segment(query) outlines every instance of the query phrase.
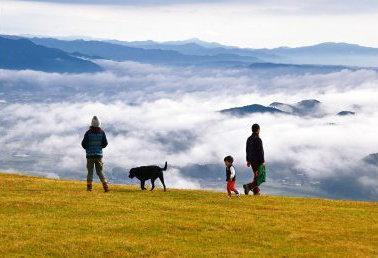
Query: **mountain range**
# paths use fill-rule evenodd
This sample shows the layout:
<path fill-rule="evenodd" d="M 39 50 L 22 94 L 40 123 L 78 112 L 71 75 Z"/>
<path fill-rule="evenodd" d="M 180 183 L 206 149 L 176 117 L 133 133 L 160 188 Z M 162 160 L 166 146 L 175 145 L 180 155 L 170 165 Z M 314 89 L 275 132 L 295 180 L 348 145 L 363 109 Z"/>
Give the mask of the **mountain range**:
<path fill-rule="evenodd" d="M 339 71 L 343 69 L 357 69 L 361 66 L 378 66 L 378 49 L 343 43 L 324 43 L 312 46 L 293 48 L 282 47 L 271 49 L 254 49 L 225 46 L 218 43 L 210 43 L 195 39 L 180 41 L 163 42 L 147 41 L 136 41 L 132 42 L 111 40 L 63 40 L 54 38 L 24 37 L 4 35 L 0 37 L 0 51 L 3 53 L 0 60 L 0 68 L 7 69 L 29 69 L 50 72 L 97 72 L 103 69 L 93 62 L 94 59 L 105 59 L 117 61 L 132 61 L 144 63 L 171 65 L 197 66 L 233 68 L 244 68 L 259 72 L 273 72 L 277 74 L 298 73 L 326 73 Z"/>
<path fill-rule="evenodd" d="M 282 47 L 270 49 L 263 49 L 241 48 L 222 45 L 218 43 L 210 43 L 195 39 L 180 41 L 160 42 L 150 41 L 130 41 L 108 40 L 62 40 L 50 38 L 40 38 L 34 37 L 30 38 L 34 43 L 63 50 L 71 53 L 76 52 L 88 55 L 96 56 L 119 61 L 128 60 L 142 62 L 168 62 L 172 64 L 212 64 L 229 62 L 232 64 L 271 63 L 304 65 L 332 65 L 365 67 L 378 66 L 378 48 L 366 47 L 353 44 L 328 42 L 310 46 L 292 48 L 286 47 Z"/>
<path fill-rule="evenodd" d="M 264 49 L 241 48 L 229 46 L 225 46 L 217 43 L 208 43 L 195 38 L 190 40 L 170 42 L 140 41 L 129 42 L 121 41 L 109 41 L 122 45 L 147 49 L 155 49 L 174 50 L 184 54 L 193 55 L 235 54 L 235 55 L 256 57 L 267 62 L 279 63 L 302 64 L 344 65 L 351 66 L 360 66 L 364 67 L 373 66 L 378 66 L 378 48 L 366 47 L 354 44 L 329 42 L 322 43 L 310 46 L 298 47 L 292 48 L 286 47 L 282 47 L 270 49 L 262 48 Z"/>
<path fill-rule="evenodd" d="M 90 61 L 75 57 L 61 50 L 38 45 L 26 39 L 16 39 L 0 37 L 0 68 L 4 69 L 19 70 L 23 70 L 27 69 L 40 71 L 53 72 L 66 72 L 71 73 L 94 72 L 102 71 L 102 68 L 96 64 Z"/>
<path fill-rule="evenodd" d="M 225 64 L 226 62 L 237 63 L 247 63 L 262 62 L 264 61 L 252 56 L 243 56 L 227 53 L 220 53 L 212 55 L 208 54 L 200 55 L 192 55 L 180 52 L 173 49 L 162 49 L 158 48 L 154 49 L 133 46 L 129 46 L 122 44 L 116 44 L 104 41 L 93 41 L 77 40 L 67 41 L 49 38 L 31 38 L 30 40 L 37 44 L 49 47 L 60 49 L 69 53 L 74 53 L 77 55 L 94 56 L 101 58 L 117 61 L 133 61 L 145 63 L 153 63 L 175 65 L 215 65 L 218 63 Z"/>

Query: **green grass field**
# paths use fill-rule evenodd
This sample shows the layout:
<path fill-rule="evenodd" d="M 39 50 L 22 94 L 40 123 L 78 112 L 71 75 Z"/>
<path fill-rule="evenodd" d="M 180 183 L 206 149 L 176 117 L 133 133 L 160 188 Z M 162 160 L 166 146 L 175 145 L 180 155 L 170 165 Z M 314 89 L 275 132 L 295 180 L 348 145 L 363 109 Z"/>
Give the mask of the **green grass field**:
<path fill-rule="evenodd" d="M 265 196 L 243 196 L 239 199 L 235 198 L 228 199 L 224 193 L 202 191 L 170 190 L 164 192 L 158 188 L 153 192 L 141 191 L 135 187 L 121 186 L 111 186 L 111 192 L 104 194 L 99 184 L 95 185 L 93 192 L 85 192 L 85 182 L 53 180 L 0 173 L 0 257 L 17 256 L 148 256 L 173 257 L 182 256 L 246 256 L 250 257 L 263 256 L 299 256 L 322 257 L 326 256 L 371 257 L 378 257 L 378 203 Z"/>

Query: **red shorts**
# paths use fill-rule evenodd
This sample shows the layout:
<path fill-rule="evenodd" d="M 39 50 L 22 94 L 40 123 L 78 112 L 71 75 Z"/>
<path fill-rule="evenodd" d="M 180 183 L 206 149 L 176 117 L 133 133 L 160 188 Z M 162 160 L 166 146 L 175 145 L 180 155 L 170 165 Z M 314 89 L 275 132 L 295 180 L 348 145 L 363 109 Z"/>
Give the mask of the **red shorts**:
<path fill-rule="evenodd" d="M 229 194 L 234 191 L 235 191 L 235 187 L 236 181 L 229 180 L 231 181 L 227 181 L 227 191 Z"/>

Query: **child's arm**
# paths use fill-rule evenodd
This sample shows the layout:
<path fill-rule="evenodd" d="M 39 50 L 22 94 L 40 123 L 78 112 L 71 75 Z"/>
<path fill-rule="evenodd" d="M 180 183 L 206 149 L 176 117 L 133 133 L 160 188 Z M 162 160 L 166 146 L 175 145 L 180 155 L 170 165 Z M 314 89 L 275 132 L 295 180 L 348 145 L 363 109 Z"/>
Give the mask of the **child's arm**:
<path fill-rule="evenodd" d="M 235 177 L 236 173 L 234 168 L 232 165 L 230 168 L 231 175 L 230 173 L 230 180 L 231 180 Z"/>

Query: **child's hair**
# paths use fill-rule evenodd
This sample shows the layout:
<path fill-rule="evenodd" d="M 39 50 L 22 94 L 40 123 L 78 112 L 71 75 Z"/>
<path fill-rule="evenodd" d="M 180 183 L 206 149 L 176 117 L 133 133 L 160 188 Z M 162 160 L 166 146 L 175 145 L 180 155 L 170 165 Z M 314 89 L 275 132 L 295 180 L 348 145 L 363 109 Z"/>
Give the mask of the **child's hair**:
<path fill-rule="evenodd" d="M 257 124 L 253 124 L 252 127 L 252 132 L 255 133 L 260 129 L 260 126 Z"/>
<path fill-rule="evenodd" d="M 224 159 L 224 161 L 231 163 L 233 163 L 234 160 L 233 157 L 229 155 L 230 156 L 226 156 Z"/>

